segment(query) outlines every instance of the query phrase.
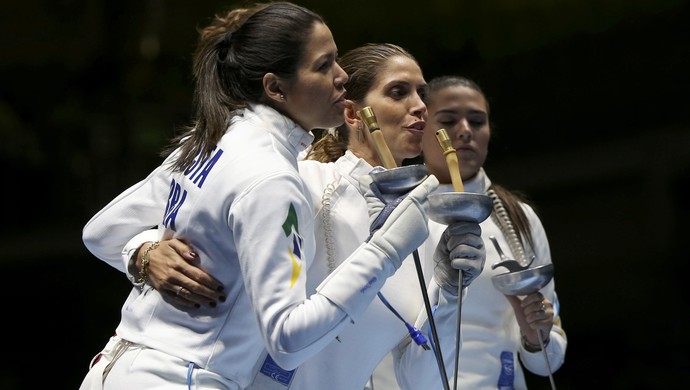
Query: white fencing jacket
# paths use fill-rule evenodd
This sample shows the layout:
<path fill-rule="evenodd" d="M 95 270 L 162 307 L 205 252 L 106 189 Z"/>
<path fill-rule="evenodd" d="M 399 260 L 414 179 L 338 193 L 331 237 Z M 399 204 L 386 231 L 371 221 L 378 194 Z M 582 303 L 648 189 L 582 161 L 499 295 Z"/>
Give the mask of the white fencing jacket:
<path fill-rule="evenodd" d="M 314 284 L 307 285 L 307 271 L 311 266 L 315 252 L 313 206 L 308 192 L 297 170 L 297 155 L 313 141 L 313 136 L 268 106 L 257 105 L 247 109 L 235 119 L 209 158 L 199 162 L 183 173 L 168 170 L 172 156 L 146 178 L 118 196 L 88 222 L 83 231 L 83 242 L 94 255 L 124 272 L 128 251 L 122 257 L 123 245 L 136 234 L 158 224 L 158 238 L 176 237 L 188 241 L 199 255 L 202 267 L 224 284 L 227 301 L 214 308 L 202 308 L 191 311 L 179 310 L 166 302 L 156 290 L 147 286 L 143 290 L 133 288 L 122 309 L 122 319 L 116 330 L 120 337 L 192 362 L 208 370 L 216 372 L 246 389 L 265 365 L 266 351 L 284 370 L 294 369 L 328 345 L 353 322 L 358 320 L 385 281 L 395 270 L 392 262 L 369 245 L 363 245 L 314 292 Z M 361 290 L 350 287 L 362 284 Z"/>
<path fill-rule="evenodd" d="M 434 351 L 424 349 L 412 341 L 405 324 L 386 307 L 380 299 L 375 299 L 359 319 L 342 330 L 337 340 L 332 341 L 321 353 L 305 362 L 296 373 L 295 383 L 300 384 L 296 389 L 363 389 L 377 364 L 388 353 L 393 351 L 396 364 L 394 370 L 402 389 L 441 389 L 442 383 Z M 369 221 L 366 202 L 359 190 L 358 178 L 373 169 L 367 162 L 348 152 L 334 163 L 325 164 L 314 161 L 299 161 L 299 169 L 312 196 L 315 208 L 316 260 L 309 269 L 309 280 L 317 283 L 329 274 L 329 270 L 343 262 L 369 234 Z M 433 277 L 433 252 L 445 227 L 431 222 L 429 238 L 419 249 L 425 286 L 432 305 L 436 308 L 434 316 L 446 369 L 451 374 L 454 361 L 457 298 L 439 287 Z M 429 340 L 427 315 L 423 301 L 420 283 L 412 256 L 410 256 L 393 276 L 387 280 L 381 291 L 384 297 L 407 322 L 421 330 Z M 310 291 L 316 286 L 308 282 Z"/>
<path fill-rule="evenodd" d="M 542 351 L 532 353 L 525 350 L 521 342 L 519 327 L 512 307 L 504 296 L 493 285 L 491 277 L 508 271 L 502 267 L 492 270 L 490 266 L 502 260 L 488 237 L 494 236 L 507 257 L 515 258 L 504 235 L 491 217 L 480 224 L 486 251 L 486 262 L 482 272 L 467 289 L 467 295 L 463 300 L 461 317 L 462 321 L 462 348 L 460 352 L 458 384 L 458 389 L 526 389 L 523 367 L 536 374 L 546 376 L 548 372 L 546 362 Z M 550 343 L 546 348 L 552 371 L 559 369 L 564 361 L 567 344 L 567 339 L 561 324 L 560 309 L 555 291 L 555 278 L 540 291 L 545 297 L 554 302 L 556 322 L 550 333 Z M 529 221 L 535 246 L 532 253 L 527 247 L 527 258 L 536 257 L 532 267 L 552 262 L 547 236 L 540 220 L 532 208 L 523 203 L 523 208 Z M 391 377 L 390 358 L 375 371 L 375 390 L 389 390 L 398 389 Z M 484 194 L 492 183 L 482 168 L 476 177 L 464 182 L 465 191 Z M 441 185 L 436 191 L 452 191 L 452 185 Z M 556 276 L 559 271 L 556 265 Z M 544 378 L 546 384 L 549 380 Z"/>

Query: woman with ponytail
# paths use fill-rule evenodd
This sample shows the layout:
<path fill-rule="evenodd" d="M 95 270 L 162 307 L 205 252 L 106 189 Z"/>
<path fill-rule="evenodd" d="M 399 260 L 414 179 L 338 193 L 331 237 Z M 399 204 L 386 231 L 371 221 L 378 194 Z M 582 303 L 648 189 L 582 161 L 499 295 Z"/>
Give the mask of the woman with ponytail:
<path fill-rule="evenodd" d="M 427 237 L 426 195 L 437 186 L 433 176 L 414 188 L 386 218 L 382 226 L 326 279 L 312 282 L 307 274 L 315 253 L 314 218 L 311 199 L 297 168 L 297 156 L 313 141 L 312 129 L 334 127 L 342 124 L 347 75 L 336 62 L 337 49 L 330 31 L 320 16 L 290 2 L 273 2 L 235 10 L 217 18 L 202 31 L 194 59 L 195 111 L 193 127 L 172 142 L 166 160 L 145 179 L 126 190 L 89 220 L 83 231 L 83 242 L 94 255 L 128 275 L 134 285 L 123 307 L 116 333 L 94 359 L 80 389 L 209 389 L 284 388 L 291 383 L 297 367 L 320 351 L 363 314 L 387 278 L 395 274 L 402 260 Z M 173 246 L 183 243 L 193 246 L 195 255 L 191 260 L 199 270 L 214 276 L 204 290 L 190 280 L 190 275 L 163 278 L 149 266 L 154 254 L 174 252 Z M 384 206 L 366 185 L 367 207 L 373 219 Z M 131 238 L 136 244 L 122 254 L 122 244 Z M 144 231 L 157 224 L 155 231 Z"/>
<path fill-rule="evenodd" d="M 374 111 L 386 143 L 397 166 L 402 166 L 404 160 L 420 156 L 423 134 L 427 131 L 425 98 L 427 87 L 422 71 L 414 57 L 400 46 L 385 43 L 364 45 L 347 52 L 338 61 L 350 77 L 346 85 L 348 92 L 344 124 L 329 131 L 314 144 L 299 168 L 311 194 L 315 208 L 317 243 L 317 258 L 328 259 L 313 265 L 310 273 L 318 275 L 315 280 L 326 278 L 368 234 L 366 219 L 366 203 L 359 189 L 354 185 L 359 177 L 368 174 L 374 167 L 382 166 L 372 135 L 361 117 L 360 111 L 368 106 Z M 418 250 L 424 271 L 424 284 L 431 306 L 435 307 L 433 316 L 441 345 L 434 346 L 417 271 L 413 259 L 406 261 L 398 272 L 386 282 L 378 298 L 370 306 L 361 321 L 345 329 L 337 343 L 331 343 L 323 352 L 347 361 L 357 361 L 361 368 L 356 371 L 346 365 L 333 369 L 327 360 L 310 360 L 301 368 L 314 367 L 314 371 L 327 372 L 351 385 L 342 389 L 382 388 L 411 389 L 443 389 L 443 383 L 439 364 L 431 348 L 440 349 L 445 373 L 452 375 L 455 347 L 458 292 L 458 269 L 462 269 L 468 278 L 462 286 L 467 287 L 480 270 L 484 260 L 484 249 L 479 234 L 479 224 L 459 221 L 450 227 L 430 224 L 429 238 Z M 393 357 L 386 381 L 367 379 L 380 360 L 388 355 Z M 453 250 L 453 263 L 441 260 L 439 245 L 443 245 L 443 237 L 453 237 Z M 415 329 L 426 337 L 427 343 L 422 345 L 410 329 Z M 354 378 L 353 372 L 361 374 Z"/>
<path fill-rule="evenodd" d="M 460 352 L 458 389 L 526 389 L 526 382 L 522 368 L 541 376 L 548 376 L 549 370 L 538 338 L 541 331 L 551 370 L 558 370 L 564 362 L 567 339 L 561 323 L 560 310 L 553 280 L 540 291 L 520 298 L 501 294 L 492 284 L 491 276 L 508 271 L 501 267 L 494 270 L 490 266 L 502 260 L 488 237 L 494 236 L 507 256 L 527 265 L 534 255 L 532 267 L 552 262 L 548 240 L 541 222 L 534 210 L 522 197 L 492 182 L 483 168 L 487 155 L 491 131 L 489 105 L 483 92 L 476 83 L 463 77 L 445 76 L 430 80 L 427 93 L 428 121 L 429 131 L 425 133 L 423 153 L 426 166 L 440 181 L 439 191 L 452 191 L 451 180 L 444 155 L 435 138 L 435 130 L 445 128 L 457 153 L 465 191 L 486 194 L 494 200 L 494 210 L 491 217 L 481 223 L 482 237 L 486 245 L 486 264 L 480 276 L 473 282 L 470 293 L 463 302 L 462 323 L 463 347 Z"/>
<path fill-rule="evenodd" d="M 322 139 L 310 151 L 310 158 L 318 156 L 321 161 L 309 160 L 299 162 L 300 173 L 313 206 L 315 239 L 315 258 L 307 267 L 306 289 L 308 295 L 323 291 L 323 286 L 339 275 L 369 236 L 369 216 L 366 192 L 358 184 L 361 177 L 366 177 L 373 167 L 381 164 L 358 112 L 367 105 L 376 110 L 384 135 L 397 163 L 420 154 L 426 108 L 423 102 L 426 84 L 416 60 L 401 47 L 390 44 L 368 44 L 348 52 L 338 60 L 352 76 L 346 84 L 349 99 L 345 101 L 344 124 Z M 407 260 L 384 284 L 380 295 L 354 321 L 339 329 L 319 353 L 304 361 L 296 371 L 283 372 L 278 364 L 261 366 L 250 387 L 254 389 L 306 389 L 327 388 L 337 390 L 363 389 L 380 359 L 393 350 L 398 362 L 396 383 L 403 389 L 440 388 L 442 384 L 438 364 L 433 352 L 417 276 L 412 260 Z M 149 284 L 167 296 L 177 306 L 193 315 L 202 307 L 214 307 L 222 296 L 217 287 L 223 285 L 198 265 L 196 244 L 174 238 L 160 241 L 161 248 L 149 251 L 147 269 Z M 457 270 L 451 265 L 449 252 L 453 252 L 454 262 L 470 274 L 480 268 L 484 258 L 477 224 L 462 224 L 460 233 L 450 230 L 443 237 L 435 236 L 433 244 L 420 246 L 429 275 L 444 273 L 457 281 Z M 140 220 L 129 222 L 131 226 L 121 229 L 98 215 L 84 230 L 91 232 L 94 225 L 101 225 L 101 231 L 119 231 L 116 236 L 100 236 L 88 241 L 93 252 L 114 252 L 101 258 L 108 258 L 125 245 L 123 260 L 131 265 L 130 275 L 140 274 L 142 254 L 156 238 L 155 231 L 141 233 L 127 243 L 128 238 L 146 228 Z M 426 280 L 434 304 L 438 304 L 435 315 L 441 337 L 447 341 L 443 347 L 446 367 L 451 370 L 456 319 L 454 312 L 457 300 L 457 286 L 446 286 L 430 276 Z M 112 206 L 116 209 L 132 209 L 131 197 L 124 197 Z M 442 249 L 437 255 L 438 266 L 431 260 L 438 243 Z"/>

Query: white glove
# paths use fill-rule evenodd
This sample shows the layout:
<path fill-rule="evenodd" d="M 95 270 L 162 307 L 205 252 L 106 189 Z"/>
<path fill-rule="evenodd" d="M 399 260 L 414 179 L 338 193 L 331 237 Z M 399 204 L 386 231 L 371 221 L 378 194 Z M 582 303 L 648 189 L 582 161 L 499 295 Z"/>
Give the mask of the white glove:
<path fill-rule="evenodd" d="M 371 237 L 356 250 L 317 287 L 317 292 L 338 306 L 354 320 L 361 316 L 389 277 L 399 268 L 403 260 L 427 238 L 429 232 L 427 214 L 428 207 L 427 196 L 437 188 L 439 182 L 434 176 L 430 176 L 408 194 L 400 198 L 397 207 L 392 208 L 386 217 L 382 218 L 383 224 Z M 386 206 L 371 190 L 372 178 L 368 174 L 360 177 L 360 189 L 368 204 L 370 218 L 376 219 Z"/>
<path fill-rule="evenodd" d="M 364 175 L 359 178 L 360 189 L 366 199 L 370 217 L 370 222 L 375 222 L 372 226 L 373 233 L 368 242 L 380 250 L 391 260 L 397 270 L 405 258 L 421 245 L 428 236 L 428 219 L 427 215 L 428 207 L 427 196 L 437 188 L 439 182 L 432 174 L 406 195 L 398 198 L 387 204 L 375 194 L 376 187 L 370 175 Z"/>
<path fill-rule="evenodd" d="M 470 222 L 457 222 L 448 226 L 442 235 L 434 253 L 435 269 L 435 277 L 442 288 L 454 295 L 458 294 L 459 270 L 463 270 L 463 288 L 468 287 L 473 280 L 482 272 L 486 257 L 484 245 L 479 224 Z"/>

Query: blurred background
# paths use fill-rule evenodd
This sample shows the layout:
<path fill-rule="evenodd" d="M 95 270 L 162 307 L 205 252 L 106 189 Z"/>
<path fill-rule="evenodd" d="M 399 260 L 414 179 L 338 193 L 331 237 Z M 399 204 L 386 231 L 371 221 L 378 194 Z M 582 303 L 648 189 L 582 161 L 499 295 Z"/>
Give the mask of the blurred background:
<path fill-rule="evenodd" d="M 690 343 L 684 323 L 688 313 L 688 237 L 690 233 L 690 78 L 690 5 L 684 0 L 440 0 L 296 1 L 324 15 L 342 52 L 366 42 L 394 42 L 409 49 L 418 59 L 427 78 L 449 73 L 470 76 L 482 86 L 491 104 L 494 135 L 486 168 L 494 181 L 526 194 L 533 201 L 549 235 L 564 323 L 569 342 L 565 365 L 554 375 L 558 389 L 643 389 L 680 388 L 690 371 Z M 139 181 L 161 161 L 158 151 L 190 119 L 192 84 L 189 65 L 199 29 L 212 15 L 236 4 L 230 1 L 136 0 L 28 0 L 5 3 L 0 14 L 0 160 L 4 168 L 3 200 L 5 222 L 0 229 L 0 264 L 4 270 L 2 332 L 7 342 L 0 366 L 0 389 L 77 389 L 92 359 L 118 324 L 120 306 L 131 286 L 124 276 L 88 253 L 81 242 L 81 229 L 91 216 L 125 188 Z M 548 378 L 529 377 L 530 389 L 549 389 Z"/>

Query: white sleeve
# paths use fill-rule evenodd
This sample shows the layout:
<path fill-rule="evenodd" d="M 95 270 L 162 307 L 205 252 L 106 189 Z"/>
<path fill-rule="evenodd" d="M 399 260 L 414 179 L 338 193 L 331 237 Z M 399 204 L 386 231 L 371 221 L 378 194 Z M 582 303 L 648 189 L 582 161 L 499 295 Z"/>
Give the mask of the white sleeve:
<path fill-rule="evenodd" d="M 316 294 L 306 296 L 306 270 L 314 255 L 314 222 L 311 203 L 305 196 L 306 192 L 297 180 L 302 181 L 285 175 L 254 186 L 251 192 L 234 202 L 229 217 L 230 228 L 235 234 L 234 238 L 247 292 L 268 351 L 276 362 L 284 369 L 293 369 L 324 348 L 353 320 L 368 307 L 387 278 L 394 273 L 395 269 L 391 261 L 373 245 L 365 244 L 346 260 L 319 286 Z M 275 188 L 280 188 L 281 196 L 275 196 Z"/>
<path fill-rule="evenodd" d="M 143 180 L 124 191 L 91 218 L 84 227 L 82 233 L 82 240 L 89 251 L 95 256 L 122 272 L 126 273 L 126 266 L 122 260 L 122 251 L 131 238 L 142 232 L 157 226 L 162 219 L 169 189 L 169 180 L 165 165 L 161 165 Z"/>
<path fill-rule="evenodd" d="M 402 390 L 429 389 L 437 389 L 444 388 L 434 350 L 425 350 L 407 338 L 407 342 L 400 354 L 393 354 L 396 379 Z M 430 303 L 434 307 L 433 314 L 438 338 L 441 345 L 441 352 L 444 362 L 444 366 L 447 376 L 452 379 L 455 364 L 455 341 L 457 321 L 457 309 L 458 297 L 446 291 L 432 278 L 427 289 Z M 430 345 L 433 341 L 425 307 L 423 307 L 415 324 L 418 329 L 422 330 Z M 463 293 L 463 300 L 465 295 L 466 289 Z"/>
<path fill-rule="evenodd" d="M 549 335 L 550 341 L 546 348 L 547 353 L 552 372 L 554 372 L 560 368 L 564 362 L 567 345 L 567 338 L 561 322 L 560 313 L 560 307 L 555 290 L 555 275 L 554 277 L 551 282 L 544 287 L 541 291 L 543 295 L 554 303 L 555 317 L 555 322 Z M 536 256 L 535 265 L 551 263 L 551 258 L 548 240 L 544 229 L 542 223 L 531 208 L 527 207 L 525 209 L 531 228 L 533 241 L 535 245 L 534 251 Z M 533 373 L 544 376 L 548 375 L 548 368 L 542 351 L 527 352 L 521 344 L 519 352 L 520 358 L 525 368 Z M 558 275 L 558 268 L 555 264 L 555 274 Z"/>
<path fill-rule="evenodd" d="M 554 325 L 551 330 L 550 335 L 550 341 L 546 348 L 547 355 L 549 360 L 550 367 L 553 373 L 560 368 L 564 362 L 567 345 L 567 338 L 562 326 L 558 310 L 556 310 L 556 317 Z M 526 351 L 521 344 L 520 351 L 520 358 L 523 364 L 530 372 L 543 376 L 548 376 L 548 368 L 544 356 L 543 351 L 531 352 Z M 558 301 L 554 294 L 554 304 L 557 309 Z"/>
<path fill-rule="evenodd" d="M 127 278 L 135 285 L 139 275 L 131 275 L 128 271 L 129 261 L 139 248 L 146 242 L 153 242 L 159 240 L 159 233 L 157 229 L 150 229 L 134 236 L 124 247 L 122 251 L 122 260 Z"/>

